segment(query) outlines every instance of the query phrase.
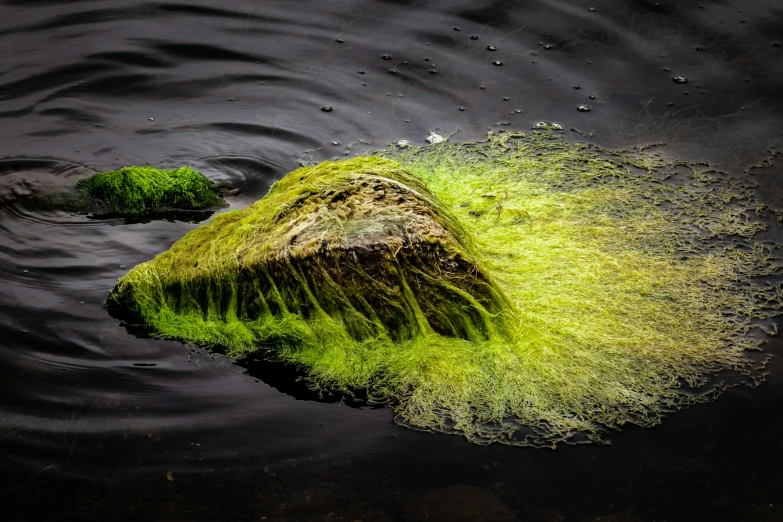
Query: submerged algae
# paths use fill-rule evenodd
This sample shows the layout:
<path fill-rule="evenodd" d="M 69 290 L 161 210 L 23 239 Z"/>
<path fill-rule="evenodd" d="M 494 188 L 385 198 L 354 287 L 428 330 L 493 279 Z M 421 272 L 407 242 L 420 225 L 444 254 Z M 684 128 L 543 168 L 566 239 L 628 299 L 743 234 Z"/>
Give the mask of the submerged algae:
<path fill-rule="evenodd" d="M 140 215 L 171 211 L 186 211 L 203 210 L 221 206 L 223 201 L 215 184 L 196 170 L 189 167 L 167 170 L 144 166 L 134 166 L 97 174 L 78 182 L 76 188 L 82 195 L 96 201 L 108 211 L 126 215 Z"/>
<path fill-rule="evenodd" d="M 536 132 L 492 134 L 483 142 L 392 149 L 378 154 L 391 159 L 361 158 L 300 169 L 280 180 L 265 198 L 245 210 L 223 214 L 185 236 L 171 250 L 131 270 L 114 289 L 108 301 L 129 310 L 163 337 L 222 347 L 236 357 L 272 343 L 277 359 L 301 366 L 319 387 L 340 389 L 367 388 L 371 398 L 390 400 L 398 422 L 418 429 L 461 433 L 473 442 L 550 446 L 562 441 L 600 441 L 604 430 L 632 423 L 647 427 L 659 423 L 663 414 L 715 396 L 723 387 L 709 377 L 729 369 L 753 382 L 757 365 L 748 353 L 762 344 L 748 329 L 779 312 L 783 289 L 758 277 L 778 275 L 780 267 L 771 257 L 771 247 L 754 238 L 764 226 L 760 206 L 749 190 L 706 165 L 672 161 L 644 150 L 606 151 L 589 145 L 568 143 L 549 127 Z M 420 224 L 419 214 L 428 216 L 422 232 L 406 236 L 407 223 Z M 363 260 L 334 252 L 368 253 L 368 243 L 378 249 Z M 409 198 L 394 200 L 400 184 Z M 317 207 L 337 197 L 338 205 Z"/>

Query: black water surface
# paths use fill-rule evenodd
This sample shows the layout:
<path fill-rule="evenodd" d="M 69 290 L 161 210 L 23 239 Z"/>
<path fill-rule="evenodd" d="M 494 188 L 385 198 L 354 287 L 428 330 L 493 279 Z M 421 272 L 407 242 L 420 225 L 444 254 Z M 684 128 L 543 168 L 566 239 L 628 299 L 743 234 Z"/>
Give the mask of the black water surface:
<path fill-rule="evenodd" d="M 125 165 L 194 166 L 216 181 L 241 189 L 229 202 L 238 209 L 261 197 L 273 181 L 303 162 L 339 157 L 404 139 L 420 144 L 433 128 L 465 140 L 481 137 L 491 128 L 527 128 L 538 120 L 556 121 L 610 146 L 667 141 L 666 154 L 710 161 L 738 175 L 783 139 L 783 3 L 777 0 L 208 0 L 0 0 L 0 481 L 0 516 L 5 521 L 79 520 L 546 521 L 783 520 L 783 364 L 773 358 L 767 382 L 756 388 L 732 388 L 717 402 L 674 414 L 655 430 L 629 428 L 611 435 L 612 446 L 562 447 L 556 451 L 472 446 L 459 437 L 415 432 L 393 424 L 390 410 L 349 398 L 316 396 L 290 370 L 249 361 L 239 364 L 173 343 L 130 335 L 103 307 L 108 290 L 128 268 L 161 252 L 197 224 L 177 219 L 132 224 L 119 219 L 95 220 L 44 203 L 83 176 Z M 759 196 L 768 204 L 783 204 L 783 170 L 758 168 Z M 782 344 L 773 340 L 767 350 L 778 356 Z M 768 235 L 783 243 L 780 228 Z"/>

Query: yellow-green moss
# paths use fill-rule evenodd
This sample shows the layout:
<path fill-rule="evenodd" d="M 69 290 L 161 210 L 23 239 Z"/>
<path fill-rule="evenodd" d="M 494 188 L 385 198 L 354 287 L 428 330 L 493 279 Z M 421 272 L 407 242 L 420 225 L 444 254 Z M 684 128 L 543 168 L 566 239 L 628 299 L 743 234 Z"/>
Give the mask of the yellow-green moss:
<path fill-rule="evenodd" d="M 659 422 L 663 414 L 716 395 L 722 386 L 709 378 L 724 369 L 752 378 L 754 363 L 748 352 L 762 344 L 748 330 L 779 311 L 782 289 L 771 281 L 780 268 L 771 258 L 771 247 L 754 238 L 764 228 L 760 206 L 749 190 L 703 164 L 677 162 L 643 151 L 604 151 L 588 145 L 568 143 L 548 128 L 537 132 L 491 134 L 486 141 L 389 150 L 379 154 L 391 159 L 363 158 L 302 168 L 277 182 L 267 196 L 246 210 L 222 214 L 185 236 L 168 251 L 128 272 L 110 295 L 110 303 L 129 309 L 161 336 L 223 348 L 236 357 L 270 344 L 280 360 L 301 366 L 318 386 L 337 389 L 366 388 L 371 398 L 390 400 L 398 422 L 418 429 L 461 433 L 473 442 L 549 446 L 561 441 L 600 440 L 603 431 L 630 423 L 648 427 Z M 379 256 L 385 269 L 366 277 L 353 275 L 369 265 L 322 253 L 347 238 L 377 237 L 379 229 L 384 240 L 362 244 L 392 245 Z M 437 238 L 432 248 L 404 240 L 397 224 L 417 221 L 395 206 L 386 188 L 400 184 L 410 192 L 399 204 L 430 216 L 417 238 Z M 458 268 L 439 277 L 433 267 L 454 265 L 419 262 L 414 253 L 418 250 L 439 260 L 459 260 Z M 325 205 L 349 186 L 348 194 L 362 194 L 359 205 Z M 368 206 L 367 194 L 382 192 L 382 205 Z M 249 265 L 273 268 L 254 272 L 241 268 Z M 368 181 L 367 191 L 350 184 Z"/>
<path fill-rule="evenodd" d="M 140 215 L 172 211 L 188 211 L 208 209 L 223 205 L 223 201 L 215 184 L 197 171 L 189 167 L 167 170 L 144 166 L 125 167 L 115 171 L 100 173 L 78 182 L 76 188 L 85 196 L 95 200 L 109 211 L 127 215 Z"/>

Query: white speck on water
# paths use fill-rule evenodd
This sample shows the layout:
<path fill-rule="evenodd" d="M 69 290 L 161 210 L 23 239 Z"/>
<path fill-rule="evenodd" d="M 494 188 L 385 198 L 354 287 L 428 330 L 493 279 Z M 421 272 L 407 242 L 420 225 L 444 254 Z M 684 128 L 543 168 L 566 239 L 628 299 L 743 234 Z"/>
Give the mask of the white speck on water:
<path fill-rule="evenodd" d="M 444 137 L 442 135 L 432 132 L 426 139 L 427 142 L 431 144 L 436 144 L 440 143 L 444 141 Z"/>
<path fill-rule="evenodd" d="M 538 129 L 545 129 L 562 130 L 563 128 L 561 124 L 552 122 L 540 121 L 533 125 L 533 128 Z"/>

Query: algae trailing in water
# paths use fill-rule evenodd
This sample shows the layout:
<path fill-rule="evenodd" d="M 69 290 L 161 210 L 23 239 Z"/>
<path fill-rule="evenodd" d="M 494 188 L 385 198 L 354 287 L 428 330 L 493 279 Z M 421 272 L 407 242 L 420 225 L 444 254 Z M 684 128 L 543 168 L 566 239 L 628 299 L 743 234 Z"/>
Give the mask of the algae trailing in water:
<path fill-rule="evenodd" d="M 772 247 L 755 238 L 764 227 L 761 207 L 750 190 L 704 164 L 671 161 L 643 150 L 605 151 L 589 145 L 569 143 L 549 127 L 531 133 L 509 132 L 490 135 L 486 141 L 391 149 L 376 155 L 300 168 L 276 183 L 265 198 L 244 210 L 225 213 L 186 235 L 168 251 L 128 272 L 111 292 L 109 303 L 129 311 L 161 336 L 225 349 L 231 356 L 242 356 L 272 344 L 277 359 L 302 367 L 317 386 L 335 389 L 366 388 L 372 398 L 389 400 L 398 422 L 417 429 L 460 433 L 475 443 L 552 446 L 562 441 L 599 441 L 606 430 L 631 423 L 647 427 L 659 423 L 663 414 L 718 395 L 720 383 L 704 387 L 717 372 L 728 370 L 752 380 L 758 364 L 751 355 L 763 342 L 749 331 L 755 324 L 779 313 L 782 287 L 762 279 L 776 276 L 780 267 L 772 258 Z"/>
<path fill-rule="evenodd" d="M 146 166 L 134 166 L 97 174 L 78 182 L 76 188 L 81 194 L 97 202 L 108 211 L 126 215 L 140 215 L 171 211 L 190 211 L 214 208 L 222 205 L 223 201 L 215 184 L 196 170 L 189 167 L 167 170 Z"/>

